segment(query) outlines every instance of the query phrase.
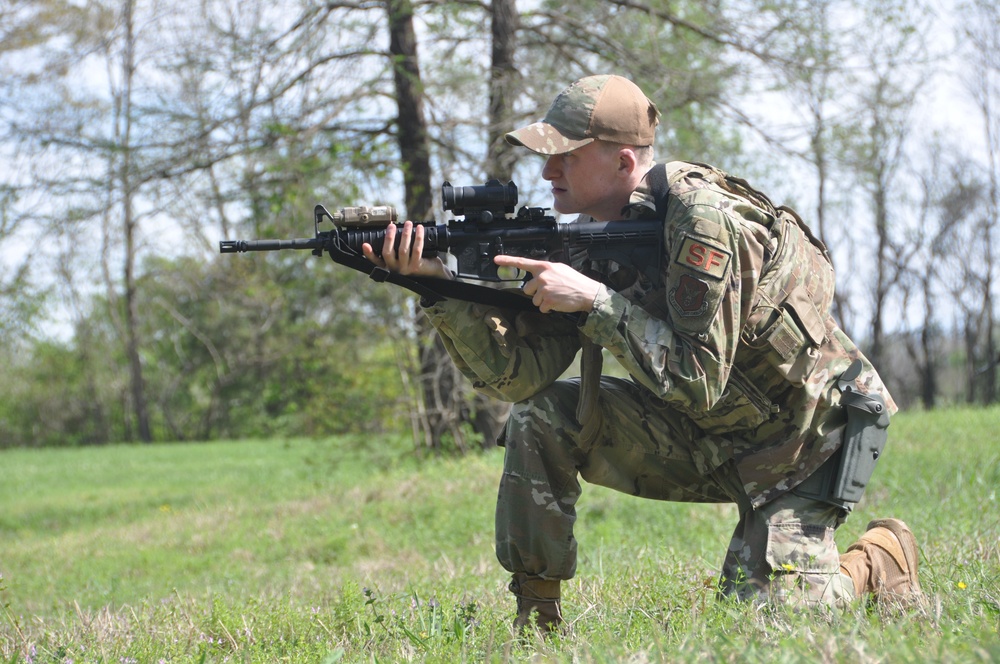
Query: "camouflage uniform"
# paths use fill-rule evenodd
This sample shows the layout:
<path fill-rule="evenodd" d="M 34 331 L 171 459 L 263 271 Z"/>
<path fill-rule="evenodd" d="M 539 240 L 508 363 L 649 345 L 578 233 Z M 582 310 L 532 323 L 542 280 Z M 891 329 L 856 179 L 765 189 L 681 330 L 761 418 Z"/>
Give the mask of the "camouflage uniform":
<path fill-rule="evenodd" d="M 576 569 L 575 506 L 581 492 L 580 479 L 645 498 L 693 502 L 733 502 L 741 515 L 723 564 L 720 592 L 742 598 L 784 601 L 792 597 L 811 603 L 840 603 L 855 595 L 850 579 L 838 573 L 839 557 L 833 536 L 848 510 L 796 495 L 795 488 L 824 464 L 839 447 L 845 422 L 835 381 L 856 358 L 865 363 L 855 388 L 882 394 L 891 412 L 897 410 L 874 369 L 832 319 L 833 273 L 824 251 L 790 210 L 777 208 L 746 184 L 707 166 L 675 162 L 665 166 L 670 191 L 658 214 L 648 177 L 633 194 L 625 218 L 663 217 L 665 250 L 656 284 L 631 267 L 589 260 L 585 252 L 573 257 L 573 266 L 603 283 L 591 311 L 580 320 L 559 314 L 521 313 L 450 300 L 425 309 L 456 363 L 479 391 L 514 404 L 505 434 L 506 455 L 496 514 L 496 552 L 505 569 L 553 579 L 571 579 Z M 590 376 L 600 371 L 601 347 L 626 369 L 632 380 Z M 558 380 L 582 347 L 584 351 L 580 380 Z"/>

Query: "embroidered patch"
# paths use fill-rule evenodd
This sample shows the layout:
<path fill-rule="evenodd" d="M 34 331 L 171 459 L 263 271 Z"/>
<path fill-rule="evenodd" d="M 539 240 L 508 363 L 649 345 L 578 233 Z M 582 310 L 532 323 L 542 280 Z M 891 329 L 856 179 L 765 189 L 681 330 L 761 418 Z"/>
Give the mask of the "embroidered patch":
<path fill-rule="evenodd" d="M 674 308 L 682 317 L 693 317 L 702 315 L 707 311 L 708 303 L 706 297 L 709 290 L 709 284 L 688 274 L 680 275 L 677 286 L 670 291 L 670 301 Z"/>
<path fill-rule="evenodd" d="M 684 240 L 677 255 L 675 262 L 685 268 L 692 269 L 717 279 L 724 278 L 731 259 L 731 253 L 723 248 L 706 242 L 700 238 L 687 236 Z"/>

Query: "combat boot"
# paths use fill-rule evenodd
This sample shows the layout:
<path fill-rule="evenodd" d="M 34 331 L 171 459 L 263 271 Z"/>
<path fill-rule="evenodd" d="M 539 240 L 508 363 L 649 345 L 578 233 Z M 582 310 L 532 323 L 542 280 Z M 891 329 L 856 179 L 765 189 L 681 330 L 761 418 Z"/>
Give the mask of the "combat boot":
<path fill-rule="evenodd" d="M 516 633 L 521 633 L 535 625 L 544 636 L 557 631 L 562 623 L 559 580 L 548 580 L 541 577 L 524 573 L 514 573 L 508 588 L 517 597 L 517 613 L 513 625 Z"/>
<path fill-rule="evenodd" d="M 924 600 L 918 577 L 918 549 L 912 532 L 901 520 L 889 518 L 873 520 L 869 523 L 865 534 L 842 555 L 840 561 L 841 572 L 852 578 L 858 598 L 867 593 L 872 594 L 877 601 L 888 601 L 900 604 L 919 604 Z"/>

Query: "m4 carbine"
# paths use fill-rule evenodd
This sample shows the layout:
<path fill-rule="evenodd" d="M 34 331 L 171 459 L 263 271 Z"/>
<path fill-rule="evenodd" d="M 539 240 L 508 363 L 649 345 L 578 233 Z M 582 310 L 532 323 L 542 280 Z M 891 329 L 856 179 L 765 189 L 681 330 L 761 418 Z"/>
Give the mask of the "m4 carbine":
<path fill-rule="evenodd" d="M 619 264 L 632 266 L 655 282 L 659 280 L 662 249 L 662 222 L 654 220 L 560 223 L 543 208 L 522 206 L 516 213 L 517 188 L 513 181 L 503 185 L 499 180 L 491 180 L 480 186 L 454 187 L 446 181 L 442 188 L 443 207 L 456 217 L 445 224 L 422 222 L 425 228 L 424 258 L 446 252 L 455 256 L 458 278 L 492 282 L 517 281 L 524 275 L 502 275 L 493 259 L 500 254 L 541 260 L 569 262 L 572 250 L 585 248 L 591 260 L 612 260 Z M 414 290 L 431 303 L 447 297 L 520 308 L 533 307 L 529 299 L 504 291 L 450 280 L 399 275 L 376 266 L 362 256 L 362 244 L 369 243 L 377 253 L 381 253 L 388 224 L 398 222 L 395 209 L 387 206 L 344 207 L 332 215 L 322 204 L 314 208 L 315 237 L 286 240 L 224 240 L 220 242 L 220 253 L 239 253 L 252 251 L 309 250 L 318 257 L 326 253 L 336 262 L 366 273 L 377 281 L 387 281 Z M 319 228 L 328 220 L 335 225 L 330 231 Z"/>

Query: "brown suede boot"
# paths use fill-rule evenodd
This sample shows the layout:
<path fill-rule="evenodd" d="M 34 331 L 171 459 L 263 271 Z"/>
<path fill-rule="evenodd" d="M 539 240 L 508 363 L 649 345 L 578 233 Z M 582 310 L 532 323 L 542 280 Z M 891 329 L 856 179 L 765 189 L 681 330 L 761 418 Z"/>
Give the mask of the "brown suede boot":
<path fill-rule="evenodd" d="M 562 622 L 560 599 L 560 580 L 548 580 L 541 577 L 524 573 L 514 573 L 508 589 L 517 597 L 517 613 L 513 625 L 516 633 L 520 633 L 534 624 L 543 635 L 547 635 L 558 630 Z"/>
<path fill-rule="evenodd" d="M 918 549 L 912 532 L 901 520 L 890 518 L 871 521 L 864 535 L 840 557 L 840 570 L 853 580 L 857 597 L 870 592 L 878 602 L 888 601 L 900 604 L 920 604 L 924 599 L 918 579 Z"/>

